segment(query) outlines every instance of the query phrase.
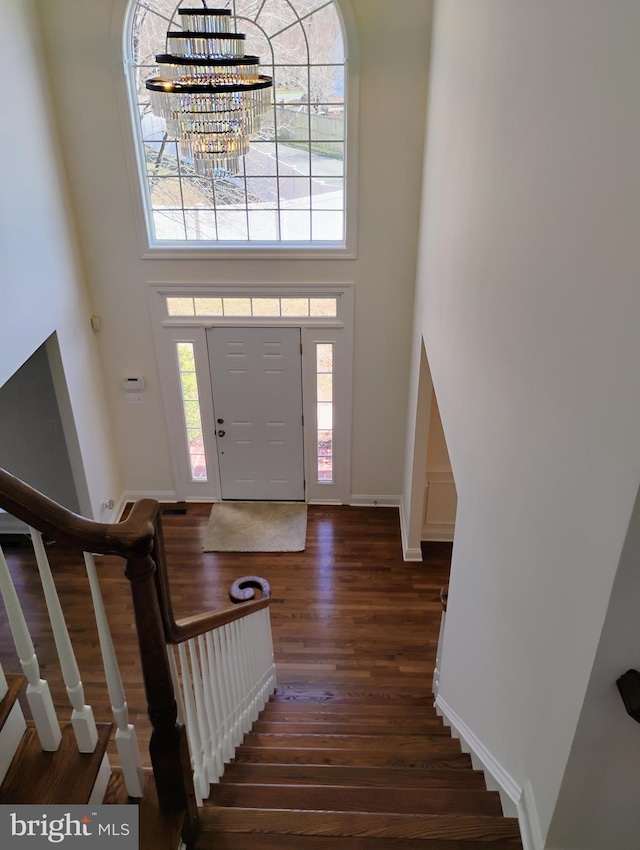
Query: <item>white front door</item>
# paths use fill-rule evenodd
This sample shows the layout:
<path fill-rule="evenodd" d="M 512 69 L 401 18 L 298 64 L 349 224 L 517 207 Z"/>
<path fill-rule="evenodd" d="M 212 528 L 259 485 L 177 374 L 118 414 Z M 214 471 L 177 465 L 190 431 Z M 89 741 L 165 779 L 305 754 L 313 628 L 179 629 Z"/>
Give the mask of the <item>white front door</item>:
<path fill-rule="evenodd" d="M 299 328 L 215 327 L 207 330 L 222 498 L 229 500 L 299 501 L 305 499 L 302 400 L 301 338 Z"/>

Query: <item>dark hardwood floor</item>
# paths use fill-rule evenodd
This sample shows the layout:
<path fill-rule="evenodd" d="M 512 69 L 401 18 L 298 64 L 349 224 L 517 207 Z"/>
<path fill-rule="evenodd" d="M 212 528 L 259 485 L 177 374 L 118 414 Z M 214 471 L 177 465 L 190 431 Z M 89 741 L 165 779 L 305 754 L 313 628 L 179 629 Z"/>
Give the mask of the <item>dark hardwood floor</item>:
<path fill-rule="evenodd" d="M 451 544 L 424 544 L 424 563 L 404 563 L 402 556 L 397 509 L 309 506 L 306 551 L 299 553 L 253 554 L 202 553 L 201 544 L 211 505 L 191 504 L 184 515 L 166 514 L 163 518 L 174 607 L 177 617 L 215 609 L 227 603 L 227 591 L 233 580 L 247 574 L 263 575 L 272 587 L 271 616 L 279 684 L 295 690 L 296 686 L 337 684 L 357 692 L 358 686 L 384 694 L 429 692 L 441 613 L 439 590 L 448 578 Z M 109 720 L 109 702 L 100 665 L 96 628 L 88 598 L 88 584 L 81 559 L 63 548 L 50 546 L 50 559 L 76 650 L 88 702 L 93 705 L 97 720 Z M 132 721 L 139 727 L 143 760 L 148 764 L 146 746 L 148 728 L 129 589 L 120 560 L 104 556 L 97 559 L 101 585 L 127 694 Z M 44 677 L 49 679 L 61 719 L 68 719 L 71 710 L 64 691 L 31 546 L 24 541 L 18 545 L 2 545 L 31 630 Z M 3 605 L 0 604 L 0 659 L 6 672 L 20 672 Z M 117 764 L 115 749 L 111 754 L 113 764 Z"/>

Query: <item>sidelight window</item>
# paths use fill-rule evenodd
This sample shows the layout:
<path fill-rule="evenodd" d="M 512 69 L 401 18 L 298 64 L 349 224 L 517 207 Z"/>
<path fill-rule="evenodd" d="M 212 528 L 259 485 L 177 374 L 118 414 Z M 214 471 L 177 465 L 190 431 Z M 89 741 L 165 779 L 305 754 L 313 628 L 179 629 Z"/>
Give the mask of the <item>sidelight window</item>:
<path fill-rule="evenodd" d="M 334 451 L 334 343 L 320 343 L 316 345 L 317 403 L 317 483 L 332 483 L 334 479 L 333 457 Z"/>
<path fill-rule="evenodd" d="M 207 481 L 207 470 L 203 439 L 203 431 L 193 342 L 178 342 L 176 348 L 180 379 L 181 395 L 190 465 L 191 477 L 192 481 Z"/>

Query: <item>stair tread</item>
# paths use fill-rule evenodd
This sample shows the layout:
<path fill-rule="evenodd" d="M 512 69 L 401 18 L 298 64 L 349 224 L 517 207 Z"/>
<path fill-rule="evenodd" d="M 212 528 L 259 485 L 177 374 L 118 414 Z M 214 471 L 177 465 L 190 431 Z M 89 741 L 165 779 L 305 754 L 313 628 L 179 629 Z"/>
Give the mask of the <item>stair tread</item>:
<path fill-rule="evenodd" d="M 6 674 L 8 688 L 7 692 L 0 702 L 0 729 L 3 727 L 12 709 L 16 702 L 26 680 L 25 676 L 18 674 Z"/>
<path fill-rule="evenodd" d="M 482 774 L 473 770 L 470 759 L 433 709 L 433 701 L 426 689 L 414 696 L 389 688 L 299 684 L 279 689 L 269 700 L 202 810 L 202 827 L 196 850 L 419 850 L 469 850 L 480 847 L 495 850 L 522 850 L 518 821 L 503 817 L 498 792 L 487 791 Z"/>
<path fill-rule="evenodd" d="M 303 764 L 411 768 L 426 769 L 437 767 L 471 767 L 471 760 L 469 755 L 458 750 L 448 751 L 441 749 L 425 752 L 417 756 L 408 753 L 399 755 L 396 750 L 381 750 L 377 748 L 356 750 L 346 750 L 342 748 L 317 748 L 249 747 L 241 745 L 235 753 L 234 763 L 290 764 L 299 765 Z"/>
<path fill-rule="evenodd" d="M 410 795 L 404 787 L 363 787 L 332 785 L 249 784 L 245 782 L 240 784 L 226 783 L 213 786 L 212 795 L 206 803 L 226 807 L 245 808 L 311 810 L 350 812 L 437 814 L 441 812 L 501 816 L 502 811 L 498 792 L 455 788 L 412 788 Z"/>
<path fill-rule="evenodd" d="M 261 717 L 274 719 L 278 716 L 292 716 L 297 718 L 301 715 L 307 715 L 314 716 L 319 714 L 325 716 L 354 715 L 372 718 L 377 716 L 397 718 L 410 720 L 415 719 L 432 718 L 441 720 L 432 704 L 406 706 L 400 703 L 388 704 L 370 704 L 347 702 L 330 702 L 281 700 L 267 702 L 261 712 Z"/>
<path fill-rule="evenodd" d="M 198 837 L 195 850 L 520 850 L 522 844 L 511 839 L 485 841 L 481 843 L 477 840 L 428 838 L 422 839 L 361 837 L 309 836 L 256 833 L 221 833 L 207 832 Z"/>
<path fill-rule="evenodd" d="M 469 768 L 413 769 L 374 767 L 316 765 L 231 763 L 226 767 L 220 783 L 246 781 L 254 784 L 258 783 L 325 784 L 356 785 L 363 787 L 424 788 L 453 787 L 485 789 L 484 774 Z"/>
<path fill-rule="evenodd" d="M 98 724 L 98 742 L 93 753 L 79 753 L 71 723 L 61 725 L 62 740 L 57 752 L 43 752 L 34 725 L 29 723 L 0 790 L 0 802 L 16 804 L 72 804 L 88 802 L 92 790 L 106 750 L 113 724 Z M 56 776 L 56 782 L 51 781 L 52 776 Z"/>
<path fill-rule="evenodd" d="M 392 750 L 397 753 L 409 751 L 413 754 L 420 754 L 437 750 L 448 752 L 460 752 L 460 742 L 448 736 L 408 735 L 404 734 L 392 735 L 327 734 L 294 734 L 262 733 L 248 732 L 241 747 L 265 747 L 317 749 L 337 748 L 342 749 L 361 749 Z"/>
<path fill-rule="evenodd" d="M 450 736 L 449 730 L 441 724 L 431 723 L 424 723 L 421 729 L 417 721 L 410 724 L 387 724 L 371 722 L 367 723 L 364 719 L 349 717 L 328 722 L 323 720 L 299 722 L 295 721 L 275 721 L 266 719 L 257 721 L 252 728 L 252 732 L 257 733 L 284 734 L 319 734 L 395 736 L 405 735 Z"/>
<path fill-rule="evenodd" d="M 372 837 L 419 839 L 433 838 L 464 839 L 485 842 L 496 839 L 512 841 L 515 847 L 521 846 L 517 819 L 483 815 L 449 814 L 412 814 L 408 815 L 389 813 L 277 810 L 257 808 L 236 809 L 208 806 L 201 810 L 201 833 L 235 832 L 240 833 L 276 833 L 280 835 L 297 835 Z"/>

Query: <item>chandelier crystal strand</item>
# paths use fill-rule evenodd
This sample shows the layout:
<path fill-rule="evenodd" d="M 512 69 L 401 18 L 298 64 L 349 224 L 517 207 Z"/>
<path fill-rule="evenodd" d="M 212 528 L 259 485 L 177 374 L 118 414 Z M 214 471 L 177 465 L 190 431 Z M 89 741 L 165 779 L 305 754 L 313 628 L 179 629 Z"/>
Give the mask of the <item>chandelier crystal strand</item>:
<path fill-rule="evenodd" d="M 244 55 L 245 34 L 230 32 L 231 11 L 227 9 L 179 8 L 182 30 L 168 30 L 167 35 L 167 53 L 156 55 L 156 61 L 165 75 L 148 79 L 145 84 L 150 93 L 153 114 L 166 120 L 167 132 L 177 139 L 181 156 L 192 160 L 197 174 L 208 177 L 238 173 L 241 159 L 248 151 L 250 138 L 259 129 L 261 117 L 271 106 L 272 78 L 259 74 L 259 57 Z"/>

